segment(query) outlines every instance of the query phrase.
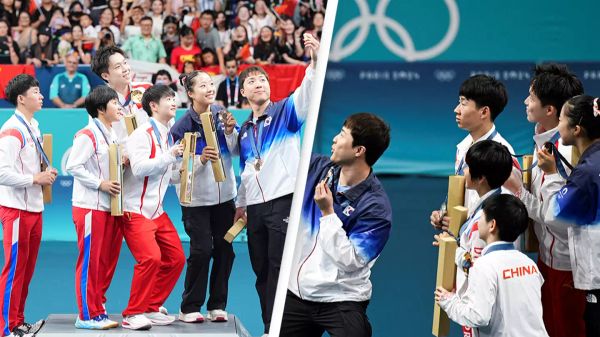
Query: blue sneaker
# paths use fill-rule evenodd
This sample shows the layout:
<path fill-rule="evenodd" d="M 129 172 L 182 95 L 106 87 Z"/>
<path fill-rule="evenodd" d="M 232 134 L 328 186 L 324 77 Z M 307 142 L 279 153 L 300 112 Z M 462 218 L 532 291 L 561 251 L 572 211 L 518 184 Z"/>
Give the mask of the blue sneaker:
<path fill-rule="evenodd" d="M 108 319 L 108 316 L 103 314 L 95 317 L 89 320 L 81 320 L 78 316 L 74 326 L 79 329 L 100 330 L 105 330 L 119 326 L 118 323 Z"/>

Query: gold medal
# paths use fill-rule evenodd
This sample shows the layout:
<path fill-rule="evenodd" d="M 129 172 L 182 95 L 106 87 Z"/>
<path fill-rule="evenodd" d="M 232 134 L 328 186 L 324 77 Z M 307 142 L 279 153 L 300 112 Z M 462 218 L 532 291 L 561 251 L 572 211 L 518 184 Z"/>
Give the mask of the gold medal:
<path fill-rule="evenodd" d="M 131 100 L 135 103 L 141 103 L 143 95 L 143 93 L 139 90 L 135 90 L 131 92 Z"/>
<path fill-rule="evenodd" d="M 258 159 L 256 159 L 254 166 L 256 171 L 260 171 L 262 165 L 262 161 L 259 157 Z"/>

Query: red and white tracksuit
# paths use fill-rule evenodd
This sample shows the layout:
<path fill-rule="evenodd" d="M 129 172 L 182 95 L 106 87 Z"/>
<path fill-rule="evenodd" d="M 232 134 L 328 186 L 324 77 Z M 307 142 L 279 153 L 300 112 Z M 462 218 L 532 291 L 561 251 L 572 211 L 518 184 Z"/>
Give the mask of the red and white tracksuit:
<path fill-rule="evenodd" d="M 585 326 L 583 318 L 585 307 L 585 292 L 575 289 L 573 279 L 568 242 L 568 227 L 544 222 L 544 212 L 546 208 L 544 204 L 541 189 L 542 185 L 546 179 L 545 174 L 536 164 L 532 169 L 532 175 L 531 192 L 522 189 L 520 197 L 527 207 L 530 216 L 534 221 L 534 229 L 539 242 L 539 254 L 538 263 L 540 271 L 546 281 L 542 287 L 543 316 L 548 333 L 551 337 L 577 336 L 585 336 Z M 572 153 L 572 147 L 563 145 L 560 137 L 556 140 L 558 132 L 557 128 L 547 131 L 541 130 L 538 124 L 534 138 L 535 143 L 534 156 L 534 162 L 537 162 L 537 151 L 547 142 L 554 141 L 559 152 L 566 160 L 571 161 Z M 571 174 L 569 168 L 563 165 L 567 174 Z"/>
<path fill-rule="evenodd" d="M 129 155 L 131 169 L 125 171 L 124 186 L 125 213 L 123 219 L 123 231 L 126 242 L 136 261 L 129 302 L 127 307 L 123 312 L 123 316 L 158 311 L 173 289 L 185 264 L 185 255 L 177 232 L 168 216 L 163 210 L 162 202 L 170 180 L 176 159 L 169 150 L 168 139 L 172 140 L 168 128 L 157 121 L 154 121 L 160 135 L 159 142 L 150 123 L 141 124 L 127 139 L 127 151 Z"/>
<path fill-rule="evenodd" d="M 28 130 L 16 117 L 12 116 L 4 124 L 0 130 L 0 218 L 3 228 L 3 241 L 5 261 L 0 278 L 0 328 L 3 335 L 9 335 L 14 328 L 24 323 L 24 307 L 28 292 L 28 287 L 33 275 L 42 233 L 42 212 L 44 208 L 41 185 L 33 185 L 33 176 L 39 173 L 41 168 L 41 156 Z M 33 118 L 29 123 L 22 113 L 16 110 L 15 114 L 20 116 L 27 124 L 32 133 L 42 143 L 37 121 Z"/>
<path fill-rule="evenodd" d="M 76 134 L 66 167 L 68 173 L 74 177 L 72 202 L 73 206 L 72 214 L 76 229 L 79 252 L 76 266 L 75 285 L 80 320 L 89 320 L 105 312 L 103 305 L 106 301 L 105 294 L 111 282 L 117 263 L 121 247 L 123 235 L 120 226 L 120 217 L 113 217 L 110 213 L 110 195 L 99 190 L 102 181 L 109 180 L 109 143 L 116 143 L 116 136 L 113 130 L 109 130 L 98 120 L 91 120 L 89 124 Z"/>

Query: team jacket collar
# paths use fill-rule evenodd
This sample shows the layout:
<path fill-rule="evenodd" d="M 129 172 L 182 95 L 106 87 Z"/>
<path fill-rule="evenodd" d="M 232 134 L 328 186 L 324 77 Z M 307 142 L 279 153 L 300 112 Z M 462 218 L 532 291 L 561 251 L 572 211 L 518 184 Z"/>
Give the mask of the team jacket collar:
<path fill-rule="evenodd" d="M 38 122 L 32 117 L 31 121 L 28 121 L 25 115 L 22 113 L 17 109 L 15 109 L 15 115 L 17 115 L 21 117 L 27 123 L 31 126 L 37 128 L 38 126 Z"/>
<path fill-rule="evenodd" d="M 536 133 L 533 137 L 534 140 L 537 146 L 539 147 L 543 146 L 544 143 L 551 141 L 551 140 L 555 135 L 558 131 L 558 127 L 557 127 L 550 130 L 544 131 L 539 132 L 541 133 Z M 538 129 L 538 127 L 536 127 L 536 132 Z"/>
<path fill-rule="evenodd" d="M 596 141 L 590 145 L 589 146 L 580 157 L 580 162 L 584 161 L 584 159 L 585 159 L 594 153 L 600 151 L 600 141 Z"/>
<path fill-rule="evenodd" d="M 200 125 L 201 125 L 201 121 L 199 115 L 193 108 L 191 105 L 186 113 L 190 115 L 191 119 L 196 123 Z M 215 113 L 219 111 L 217 107 L 214 105 L 212 104 L 208 106 L 214 118 Z"/>
<path fill-rule="evenodd" d="M 352 202 L 359 198 L 364 192 L 371 188 L 375 181 L 375 178 L 372 169 L 367 178 L 358 184 L 352 187 L 344 193 L 340 193 L 347 199 Z M 336 187 L 339 180 L 339 176 L 341 171 L 341 167 L 335 165 L 334 172 L 334 183 Z"/>
<path fill-rule="evenodd" d="M 265 109 L 265 110 L 262 115 L 258 117 L 257 122 L 265 119 L 270 116 L 272 117 L 273 109 L 270 109 L 274 102 L 270 101 L 268 106 Z M 251 111 L 248 118 L 246 120 L 242 126 L 244 126 L 248 124 L 254 124 L 253 119 L 253 112 Z"/>

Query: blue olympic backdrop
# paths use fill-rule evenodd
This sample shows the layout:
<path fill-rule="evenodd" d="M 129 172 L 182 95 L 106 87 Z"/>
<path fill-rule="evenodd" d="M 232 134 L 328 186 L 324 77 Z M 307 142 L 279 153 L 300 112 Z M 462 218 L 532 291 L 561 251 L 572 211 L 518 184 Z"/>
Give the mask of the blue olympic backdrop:
<path fill-rule="evenodd" d="M 456 145 L 466 134 L 456 127 L 453 110 L 458 102 L 458 90 L 462 81 L 476 73 L 490 74 L 503 81 L 509 90 L 509 104 L 497 120 L 498 130 L 510 141 L 517 152 L 531 151 L 533 127 L 525 118 L 525 107 L 523 101 L 527 95 L 533 67 L 537 63 L 549 61 L 567 62 L 584 82 L 586 93 L 600 95 L 600 57 L 597 40 L 593 33 L 597 14 L 600 10 L 600 2 L 587 0 L 567 5 L 561 0 L 505 1 L 410 0 L 402 1 L 380 0 L 353 0 L 340 3 L 335 25 L 314 150 L 318 152 L 328 152 L 334 135 L 338 132 L 345 117 L 354 112 L 367 111 L 380 115 L 392 126 L 392 145 L 375 167 L 376 173 L 441 175 L 451 174 Z"/>

